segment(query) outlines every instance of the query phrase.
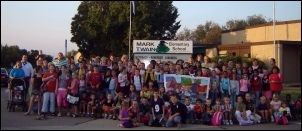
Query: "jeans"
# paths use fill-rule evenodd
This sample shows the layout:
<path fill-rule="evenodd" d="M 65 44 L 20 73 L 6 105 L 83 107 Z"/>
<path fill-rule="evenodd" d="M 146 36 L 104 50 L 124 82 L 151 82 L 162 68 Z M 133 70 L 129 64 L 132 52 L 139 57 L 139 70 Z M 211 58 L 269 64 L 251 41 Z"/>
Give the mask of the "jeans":
<path fill-rule="evenodd" d="M 148 124 L 151 125 L 154 120 L 153 119 L 153 115 L 151 114 L 149 114 L 149 119 L 150 117 Z M 160 120 L 162 118 L 162 114 L 157 114 L 159 115 L 155 115 L 156 119 Z M 164 119 L 160 122 L 162 124 L 160 125 L 165 125 L 165 123 L 166 123 Z"/>
<path fill-rule="evenodd" d="M 105 98 L 107 98 L 107 96 L 110 92 L 108 88 L 103 88 L 104 92 Z M 114 98 L 114 97 L 113 96 L 113 98 Z"/>
<path fill-rule="evenodd" d="M 222 100 L 224 97 L 229 97 L 229 93 L 228 90 L 224 90 L 223 88 Z"/>
<path fill-rule="evenodd" d="M 237 96 L 236 92 L 231 92 L 230 99 L 232 108 L 234 108 L 234 106 L 236 102 L 236 96 Z"/>
<path fill-rule="evenodd" d="M 260 95 L 260 91 L 256 91 L 254 92 L 255 94 L 255 98 L 253 99 L 257 99 L 253 101 L 255 101 L 255 106 L 257 107 L 259 103 Z"/>
<path fill-rule="evenodd" d="M 205 121 L 210 121 L 212 119 L 213 115 L 214 114 L 210 115 L 209 113 L 204 113 Z"/>
<path fill-rule="evenodd" d="M 55 112 L 55 93 L 53 92 L 45 92 L 43 95 L 43 101 L 42 108 L 41 112 L 45 113 L 48 112 L 48 106 L 50 100 L 50 112 L 53 113 Z"/>
<path fill-rule="evenodd" d="M 218 92 L 211 92 L 211 102 L 212 100 L 211 105 L 214 105 L 215 103 L 215 101 L 218 97 Z"/>
<path fill-rule="evenodd" d="M 166 123 L 166 127 L 170 127 L 175 123 L 181 123 L 181 117 L 179 116 L 175 116 L 171 121 L 167 121 Z"/>
<path fill-rule="evenodd" d="M 115 98 L 115 90 L 113 88 L 112 90 L 110 89 L 109 91 L 113 98 Z"/>
<path fill-rule="evenodd" d="M 192 122 L 194 121 L 194 112 L 192 111 L 188 111 L 187 115 L 187 119 L 191 120 L 189 121 Z"/>

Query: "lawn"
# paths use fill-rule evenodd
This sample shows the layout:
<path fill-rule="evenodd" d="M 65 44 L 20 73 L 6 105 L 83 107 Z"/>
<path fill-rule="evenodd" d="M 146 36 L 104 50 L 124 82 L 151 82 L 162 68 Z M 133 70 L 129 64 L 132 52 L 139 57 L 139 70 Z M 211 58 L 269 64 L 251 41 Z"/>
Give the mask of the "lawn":
<path fill-rule="evenodd" d="M 290 88 L 286 88 L 286 86 L 281 93 L 280 98 L 280 100 L 285 100 L 285 98 L 286 94 L 290 94 L 293 101 L 297 100 L 298 96 L 301 95 L 301 87 Z"/>

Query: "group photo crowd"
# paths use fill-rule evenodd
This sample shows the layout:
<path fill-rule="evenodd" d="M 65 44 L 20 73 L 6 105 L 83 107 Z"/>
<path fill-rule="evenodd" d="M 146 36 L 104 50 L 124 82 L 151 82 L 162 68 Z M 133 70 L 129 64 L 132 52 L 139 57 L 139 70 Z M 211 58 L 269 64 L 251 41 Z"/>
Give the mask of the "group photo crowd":
<path fill-rule="evenodd" d="M 23 90 L 25 91 L 24 100 L 29 101 L 24 116 L 38 114 L 36 120 L 46 120 L 48 116 L 53 116 L 60 117 L 67 116 L 76 118 L 83 117 L 118 120 L 119 122 L 118 126 L 124 128 L 130 128 L 140 126 L 169 127 L 174 127 L 181 128 L 183 124 L 194 124 L 213 125 L 213 126 L 238 124 L 243 126 L 264 123 L 275 123 L 284 125 L 301 118 L 301 95 L 296 98 L 292 98 L 291 94 L 287 94 L 284 100 L 280 98 L 281 93 L 283 89 L 283 75 L 279 73 L 280 69 L 276 66 L 276 62 L 274 58 L 270 58 L 270 63 L 267 68 L 261 67 L 258 60 L 254 59 L 251 65 L 245 62 L 239 63 L 232 61 L 224 61 L 220 59 L 217 61 L 213 61 L 207 56 L 197 55 L 196 60 L 191 57 L 186 60 L 169 61 L 151 60 L 150 63 L 144 63 L 139 59 L 129 60 L 129 56 L 123 55 L 119 61 L 113 53 L 102 57 L 97 56 L 88 61 L 81 55 L 76 62 L 74 57 L 66 57 L 59 51 L 57 58 L 50 62 L 44 59 L 41 53 L 36 58 L 36 63 L 29 63 L 27 60 L 27 55 L 23 55 L 21 61 L 17 61 L 10 71 L 9 75 L 11 82 L 15 79 L 23 79 L 26 85 Z M 179 90 L 175 86 L 168 90 L 165 85 L 164 76 L 167 74 L 186 75 L 194 77 L 207 77 L 211 80 L 208 89 L 209 95 L 206 99 L 196 98 L 185 96 L 183 90 Z M 15 93 L 9 93 L 9 99 L 16 99 L 24 95 L 17 95 L 20 89 L 9 83 L 8 88 Z"/>

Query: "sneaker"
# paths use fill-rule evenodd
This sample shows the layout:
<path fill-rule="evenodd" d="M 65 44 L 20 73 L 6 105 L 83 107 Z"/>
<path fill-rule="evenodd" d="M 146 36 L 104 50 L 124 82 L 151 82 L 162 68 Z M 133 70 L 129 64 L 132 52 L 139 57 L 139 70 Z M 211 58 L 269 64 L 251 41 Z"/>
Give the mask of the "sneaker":
<path fill-rule="evenodd" d="M 226 120 L 223 120 L 223 125 L 226 125 Z"/>
<path fill-rule="evenodd" d="M 57 115 L 59 118 L 61 115 L 60 111 Z"/>
<path fill-rule="evenodd" d="M 78 116 L 75 114 L 70 115 L 74 118 L 76 118 Z"/>
<path fill-rule="evenodd" d="M 108 119 L 108 115 L 106 114 L 104 114 L 104 119 Z"/>
<path fill-rule="evenodd" d="M 233 121 L 231 120 L 229 120 L 229 124 L 232 125 L 233 125 Z"/>
<path fill-rule="evenodd" d="M 30 112 L 30 115 L 33 115 L 34 113 L 34 111 L 32 109 Z"/>
<path fill-rule="evenodd" d="M 230 124 L 226 119 L 226 125 L 230 125 Z"/>
<path fill-rule="evenodd" d="M 260 120 L 256 123 L 260 124 L 262 122 Z"/>
<path fill-rule="evenodd" d="M 116 120 L 116 117 L 114 116 L 111 118 L 114 120 Z"/>
<path fill-rule="evenodd" d="M 70 116 L 70 111 L 69 113 L 68 111 L 66 116 Z"/>
<path fill-rule="evenodd" d="M 274 122 L 274 118 L 275 117 L 271 116 L 271 122 Z"/>
<path fill-rule="evenodd" d="M 112 119 L 114 117 L 111 115 L 109 115 L 108 119 Z"/>
<path fill-rule="evenodd" d="M 177 127 L 179 130 L 181 127 L 181 123 L 179 123 Z"/>

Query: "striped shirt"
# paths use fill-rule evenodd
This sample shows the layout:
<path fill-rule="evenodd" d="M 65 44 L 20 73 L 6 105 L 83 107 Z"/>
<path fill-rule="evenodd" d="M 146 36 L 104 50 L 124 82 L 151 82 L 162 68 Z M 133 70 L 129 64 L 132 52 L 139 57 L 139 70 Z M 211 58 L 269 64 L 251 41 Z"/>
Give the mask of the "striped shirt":
<path fill-rule="evenodd" d="M 53 60 L 54 65 L 58 68 L 59 68 L 60 70 L 61 66 L 65 65 L 67 68 L 69 66 L 68 61 L 67 63 L 66 59 L 59 60 L 57 57 L 55 60 Z"/>

